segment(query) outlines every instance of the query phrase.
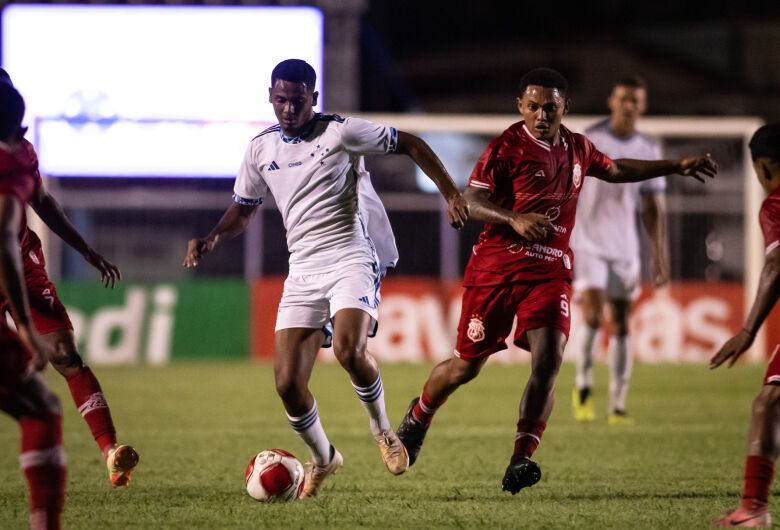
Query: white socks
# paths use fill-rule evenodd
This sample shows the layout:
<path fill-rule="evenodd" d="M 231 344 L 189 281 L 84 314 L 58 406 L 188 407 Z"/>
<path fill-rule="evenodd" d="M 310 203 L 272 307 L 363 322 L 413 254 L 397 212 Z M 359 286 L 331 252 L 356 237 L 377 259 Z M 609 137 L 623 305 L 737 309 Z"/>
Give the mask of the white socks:
<path fill-rule="evenodd" d="M 575 350 L 576 366 L 576 375 L 575 384 L 577 389 L 589 388 L 593 386 L 593 353 L 595 346 L 599 343 L 600 333 L 600 329 L 595 329 L 590 327 L 586 324 L 582 324 L 579 334 L 577 346 Z"/>
<path fill-rule="evenodd" d="M 608 363 L 610 372 L 609 397 L 609 413 L 613 413 L 617 410 L 623 411 L 626 407 L 626 399 L 633 361 L 632 357 L 629 353 L 628 342 L 628 336 L 616 336 L 612 335 L 610 339 L 608 351 Z"/>
<path fill-rule="evenodd" d="M 386 412 L 381 375 L 378 375 L 376 381 L 367 387 L 359 387 L 352 383 L 356 393 L 369 414 L 371 431 L 374 436 L 378 435 L 383 431 L 391 428 Z"/>
<path fill-rule="evenodd" d="M 300 417 L 293 417 L 287 414 L 288 421 L 292 427 L 311 450 L 314 464 L 322 466 L 328 464 L 330 460 L 330 443 L 321 424 L 318 414 L 318 409 L 316 401 L 315 401 L 311 410 Z"/>

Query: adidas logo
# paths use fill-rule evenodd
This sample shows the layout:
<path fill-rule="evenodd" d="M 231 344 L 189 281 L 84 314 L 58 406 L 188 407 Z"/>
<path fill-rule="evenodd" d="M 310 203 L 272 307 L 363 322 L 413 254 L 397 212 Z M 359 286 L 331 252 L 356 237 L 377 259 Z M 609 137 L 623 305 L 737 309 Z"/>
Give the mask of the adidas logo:
<path fill-rule="evenodd" d="M 379 303 L 379 300 L 375 297 L 373 301 L 373 302 L 366 296 L 364 296 L 357 299 L 361 302 L 373 308 L 377 307 Z"/>
<path fill-rule="evenodd" d="M 538 170 L 534 175 L 534 177 L 543 178 L 545 177 L 545 174 L 543 170 Z"/>
<path fill-rule="evenodd" d="M 277 170 L 281 168 L 280 167 L 277 163 L 276 161 L 272 161 L 272 162 L 269 166 L 269 171 L 273 170 Z"/>

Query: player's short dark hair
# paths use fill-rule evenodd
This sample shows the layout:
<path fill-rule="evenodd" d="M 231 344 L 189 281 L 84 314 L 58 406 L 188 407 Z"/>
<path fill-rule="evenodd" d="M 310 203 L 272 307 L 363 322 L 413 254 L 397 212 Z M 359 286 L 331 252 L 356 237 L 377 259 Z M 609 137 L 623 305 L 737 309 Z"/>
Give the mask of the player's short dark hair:
<path fill-rule="evenodd" d="M 313 91 L 316 83 L 316 74 L 312 66 L 300 59 L 287 59 L 276 65 L 271 74 L 271 85 L 273 86 L 276 80 L 279 79 L 296 83 L 305 83 L 309 89 Z"/>
<path fill-rule="evenodd" d="M 635 88 L 647 89 L 647 84 L 644 78 L 638 75 L 632 74 L 623 76 L 615 80 L 613 84 L 613 88 L 619 86 L 624 86 L 628 87 Z"/>
<path fill-rule="evenodd" d="M 12 86 L 13 86 L 10 76 L 3 68 L 0 68 L 0 83 L 8 84 Z"/>
<path fill-rule="evenodd" d="M 522 97 L 528 86 L 534 85 L 549 88 L 555 88 L 565 95 L 568 91 L 568 82 L 564 76 L 554 69 L 544 67 L 540 67 L 527 72 L 521 79 L 519 85 L 519 95 Z"/>
<path fill-rule="evenodd" d="M 25 106 L 23 98 L 19 93 L 12 85 L 4 83 L 0 83 L 0 140 L 5 140 L 20 127 L 25 111 Z"/>
<path fill-rule="evenodd" d="M 752 160 L 755 161 L 760 158 L 768 158 L 776 162 L 780 162 L 780 122 L 773 123 L 764 125 L 754 132 L 749 144 Z"/>

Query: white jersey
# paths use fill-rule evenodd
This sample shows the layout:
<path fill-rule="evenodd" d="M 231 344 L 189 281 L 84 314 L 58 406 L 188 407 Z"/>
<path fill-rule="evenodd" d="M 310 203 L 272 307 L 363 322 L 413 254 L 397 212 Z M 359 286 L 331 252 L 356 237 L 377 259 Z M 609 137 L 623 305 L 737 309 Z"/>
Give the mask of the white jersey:
<path fill-rule="evenodd" d="M 290 257 L 290 275 L 321 274 L 354 263 L 374 263 L 382 273 L 397 262 L 398 255 L 388 217 L 373 187 L 364 165 L 363 155 L 393 153 L 397 144 L 397 132 L 395 128 L 378 125 L 363 119 L 317 114 L 300 137 L 284 137 L 278 124 L 262 132 L 249 143 L 234 186 L 234 201 L 242 204 L 259 205 L 270 190 L 282 215 Z"/>
<path fill-rule="evenodd" d="M 641 182 L 613 184 L 591 177 L 587 177 L 582 187 L 578 201 L 575 225 L 573 230 L 570 244 L 575 253 L 580 252 L 587 252 L 609 260 L 637 260 L 639 255 L 639 241 L 635 214 L 640 206 L 640 200 L 643 193 L 663 192 L 666 187 L 665 176 Z M 604 120 L 586 130 L 585 134 L 601 152 L 613 159 L 626 158 L 649 160 L 661 159 L 660 146 L 648 136 L 635 132 L 631 137 L 624 139 L 619 138 L 613 134 L 609 120 Z"/>

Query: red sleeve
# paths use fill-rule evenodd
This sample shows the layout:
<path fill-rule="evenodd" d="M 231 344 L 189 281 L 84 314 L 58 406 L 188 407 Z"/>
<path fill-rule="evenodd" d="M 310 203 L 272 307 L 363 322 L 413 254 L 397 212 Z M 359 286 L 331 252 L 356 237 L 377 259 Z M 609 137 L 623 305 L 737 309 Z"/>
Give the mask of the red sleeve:
<path fill-rule="evenodd" d="M 31 192 L 37 192 L 41 185 L 41 179 L 38 169 L 37 157 L 34 148 L 29 142 L 25 142 L 22 152 L 10 154 L 0 149 L 0 194 L 14 196 L 23 203 L 29 202 Z"/>
<path fill-rule="evenodd" d="M 591 141 L 584 136 L 580 135 L 583 141 L 585 156 L 583 160 L 584 162 L 584 174 L 587 175 L 597 177 L 605 175 L 608 173 L 614 164 L 611 159 L 599 151 Z"/>
<path fill-rule="evenodd" d="M 510 173 L 511 162 L 509 158 L 502 156 L 502 149 L 504 142 L 502 137 L 498 137 L 490 143 L 480 156 L 470 177 L 467 185 L 488 190 L 492 193 L 500 182 Z"/>
<path fill-rule="evenodd" d="M 24 202 L 18 182 L 14 177 L 15 172 L 17 171 L 18 165 L 14 157 L 3 150 L 0 150 L 0 195 L 11 195 Z"/>
<path fill-rule="evenodd" d="M 38 159 L 37 154 L 34 148 L 33 144 L 25 139 L 24 142 L 34 167 L 34 193 L 37 193 L 42 185 L 42 179 L 39 170 Z"/>
<path fill-rule="evenodd" d="M 763 202 L 759 215 L 759 222 L 764 236 L 765 244 L 765 253 L 768 254 L 780 245 L 780 197 L 770 196 Z"/>

